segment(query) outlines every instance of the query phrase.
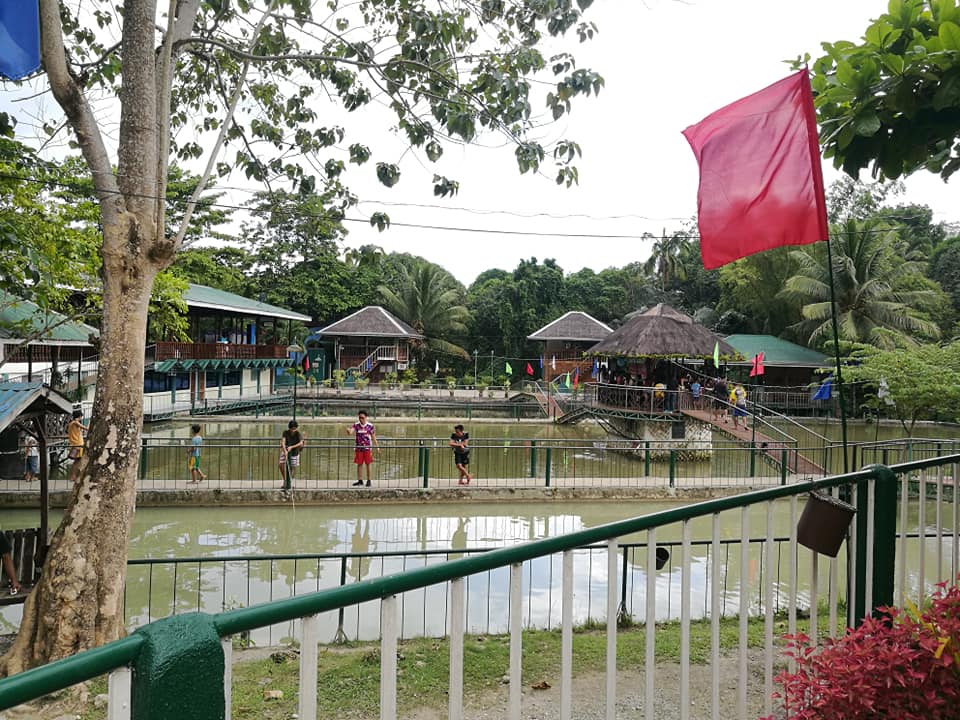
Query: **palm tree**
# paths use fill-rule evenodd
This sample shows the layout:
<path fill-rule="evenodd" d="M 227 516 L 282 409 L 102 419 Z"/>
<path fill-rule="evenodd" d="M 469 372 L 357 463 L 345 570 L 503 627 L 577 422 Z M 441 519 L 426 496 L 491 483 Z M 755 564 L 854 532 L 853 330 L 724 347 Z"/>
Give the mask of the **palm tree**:
<path fill-rule="evenodd" d="M 686 280 L 685 262 L 690 254 L 690 247 L 688 236 L 683 232 L 677 232 L 668 237 L 664 228 L 662 236 L 654 242 L 650 256 L 644 264 L 644 270 L 649 274 L 655 275 L 660 281 L 660 289 L 665 291 L 671 280 Z M 653 239 L 653 235 L 645 234 L 645 236 Z"/>
<path fill-rule="evenodd" d="M 415 348 L 421 357 L 428 351 L 436 354 L 453 355 L 469 360 L 469 353 L 450 339 L 465 336 L 470 312 L 462 303 L 464 290 L 449 273 L 437 265 L 418 259 L 398 265 L 399 276 L 395 287 L 380 286 L 379 291 L 388 310 L 406 322 L 426 339 Z"/>
<path fill-rule="evenodd" d="M 844 224 L 831 228 L 836 300 L 840 339 L 870 344 L 882 349 L 915 345 L 917 338 L 936 338 L 939 333 L 936 324 L 924 318 L 921 313 L 936 300 L 936 292 L 923 284 L 923 264 L 911 256 L 895 231 L 881 221 L 848 219 Z M 793 327 L 801 332 L 811 346 L 822 343 L 831 333 L 831 316 L 829 278 L 825 247 L 820 243 L 790 253 L 798 266 L 798 272 L 786 281 L 783 296 L 801 303 L 803 320 Z"/>

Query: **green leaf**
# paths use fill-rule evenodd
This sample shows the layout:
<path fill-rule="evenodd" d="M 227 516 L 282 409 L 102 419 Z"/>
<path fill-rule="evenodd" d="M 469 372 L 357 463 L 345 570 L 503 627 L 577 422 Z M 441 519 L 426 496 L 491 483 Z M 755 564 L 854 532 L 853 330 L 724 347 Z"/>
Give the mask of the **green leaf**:
<path fill-rule="evenodd" d="M 957 52 L 960 51 L 960 26 L 952 22 L 947 21 L 940 24 L 938 31 L 938 36 L 945 50 Z"/>
<path fill-rule="evenodd" d="M 857 135 L 868 137 L 877 133 L 881 127 L 881 122 L 876 112 L 871 109 L 858 115 L 854 122 L 855 130 Z"/>
<path fill-rule="evenodd" d="M 855 87 L 857 75 L 850 63 L 846 61 L 839 61 L 836 66 L 836 76 L 837 80 L 840 84 L 850 88 Z"/>

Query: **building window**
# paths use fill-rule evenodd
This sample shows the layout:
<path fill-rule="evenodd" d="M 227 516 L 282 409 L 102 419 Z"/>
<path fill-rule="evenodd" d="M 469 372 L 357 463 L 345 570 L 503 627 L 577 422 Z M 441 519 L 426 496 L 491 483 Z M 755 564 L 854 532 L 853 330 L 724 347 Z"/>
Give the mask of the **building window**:
<path fill-rule="evenodd" d="M 152 393 L 169 392 L 172 390 L 187 390 L 190 386 L 189 374 L 179 374 L 171 375 L 164 373 L 157 373 L 153 371 L 146 371 L 144 375 L 144 393 L 148 394 Z"/>
<path fill-rule="evenodd" d="M 223 383 L 223 387 L 232 386 L 237 386 L 241 384 L 242 380 L 242 370 L 233 370 L 222 373 Z M 205 377 L 205 386 L 208 388 L 220 386 L 220 381 L 221 373 L 214 371 L 207 371 Z"/>

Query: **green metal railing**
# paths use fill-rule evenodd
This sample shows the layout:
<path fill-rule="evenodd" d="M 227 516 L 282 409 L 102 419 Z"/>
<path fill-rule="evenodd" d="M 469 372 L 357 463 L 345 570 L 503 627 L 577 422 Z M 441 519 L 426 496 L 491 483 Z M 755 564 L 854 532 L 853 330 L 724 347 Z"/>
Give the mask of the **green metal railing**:
<path fill-rule="evenodd" d="M 852 533 L 853 595 L 848 604 L 854 622 L 872 609 L 894 603 L 896 576 L 898 490 L 900 494 L 901 543 L 905 535 L 906 510 L 911 478 L 916 475 L 921 499 L 925 498 L 926 471 L 935 469 L 940 496 L 946 467 L 954 477 L 960 454 L 893 466 L 873 466 L 857 472 L 719 498 L 371 580 L 211 616 L 199 613 L 176 616 L 152 623 L 125 639 L 0 681 L 0 710 L 97 676 L 111 669 L 132 666 L 132 717 L 141 720 L 176 716 L 184 720 L 224 719 L 229 703 L 230 636 L 258 628 L 303 618 L 302 662 L 301 708 L 311 709 L 309 666 L 313 664 L 312 685 L 316 687 L 316 614 L 380 599 L 382 617 L 381 716 L 395 717 L 397 616 L 396 595 L 450 581 L 456 607 L 462 608 L 462 581 L 464 577 L 500 568 L 511 568 L 511 617 L 510 717 L 520 717 L 520 570 L 522 563 L 561 552 L 564 557 L 564 605 L 569 601 L 567 560 L 576 548 L 606 541 L 608 547 L 607 708 L 615 699 L 616 625 L 618 554 L 617 538 L 641 532 L 648 532 L 648 558 L 652 567 L 657 529 L 679 523 L 683 529 L 681 570 L 685 586 L 682 597 L 680 655 L 682 668 L 690 665 L 690 522 L 710 517 L 715 541 L 719 548 L 720 517 L 723 512 L 740 510 L 742 536 L 749 537 L 746 509 L 758 504 L 768 510 L 768 539 L 774 539 L 770 521 L 773 501 L 789 499 L 794 510 L 797 497 L 810 492 L 847 488 L 861 510 Z M 649 708 L 653 708 L 655 617 L 648 602 L 646 694 Z M 747 682 L 747 630 L 748 598 L 741 592 L 739 678 L 742 686 Z M 773 682 L 773 612 L 768 603 L 765 618 L 766 684 Z M 957 571 L 957 498 L 953 502 L 953 572 Z M 719 653 L 719 625 L 712 613 L 713 653 Z M 681 673 L 681 702 L 688 701 L 689 675 Z M 124 683 L 118 682 L 113 698 L 125 698 Z M 791 598 L 791 631 L 796 623 L 795 596 Z M 569 683 L 569 668 L 565 656 L 562 683 Z M 810 616 L 811 634 L 817 636 L 815 611 Z M 451 642 L 451 668 L 456 645 L 462 654 L 462 643 Z M 816 587 L 809 598 L 812 609 L 817 607 Z M 924 501 L 920 502 L 920 526 L 924 525 Z M 919 592 L 924 594 L 924 578 L 921 564 Z M 746 718 L 746 706 L 738 704 L 738 715 Z M 565 616 L 563 634 L 573 631 Z M 741 549 L 741 564 L 746 567 L 746 551 Z M 648 597 L 654 587 L 648 574 Z M 817 554 L 810 557 L 816 570 Z M 901 557 L 901 575 L 907 558 Z"/>

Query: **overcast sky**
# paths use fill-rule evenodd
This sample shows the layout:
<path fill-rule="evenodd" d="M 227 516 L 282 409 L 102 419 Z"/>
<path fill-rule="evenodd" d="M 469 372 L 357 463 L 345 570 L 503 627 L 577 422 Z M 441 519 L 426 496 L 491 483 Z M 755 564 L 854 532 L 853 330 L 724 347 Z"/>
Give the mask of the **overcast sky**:
<path fill-rule="evenodd" d="M 791 71 L 782 61 L 807 52 L 818 58 L 821 42 L 860 38 L 869 20 L 884 12 L 887 0 L 597 0 L 588 13 L 601 32 L 594 41 L 575 48 L 580 67 L 591 67 L 605 76 L 606 86 L 599 98 L 576 102 L 572 116 L 556 129 L 556 136 L 578 139 L 583 148 L 579 187 L 563 190 L 544 177 L 519 176 L 511 152 L 473 148 L 447 151 L 443 173 L 461 180 L 461 193 L 454 200 L 435 200 L 430 193 L 431 167 L 424 169 L 413 159 L 402 162 L 403 180 L 390 190 L 350 179 L 363 199 L 449 206 L 450 210 L 398 206 L 378 208 L 377 203 L 362 203 L 360 212 L 386 209 L 394 222 L 544 234 L 525 235 L 459 232 L 396 227 L 383 234 L 351 222 L 348 245 L 375 243 L 390 251 L 410 251 L 441 264 L 468 285 L 480 271 L 492 267 L 513 269 L 522 257 L 553 258 L 569 273 L 586 266 L 598 270 L 647 258 L 651 243 L 632 239 L 550 237 L 547 233 L 636 236 L 676 229 L 696 211 L 697 175 L 695 159 L 680 131 L 719 107 L 774 82 Z M 922 172 L 908 179 L 906 200 L 930 205 L 937 220 L 960 221 L 953 189 L 932 174 Z M 839 176 L 828 161 L 823 167 L 827 184 Z M 479 214 L 451 208 L 455 207 L 515 214 Z"/>
<path fill-rule="evenodd" d="M 436 165 L 406 150 L 405 143 L 388 130 L 396 121 L 376 105 L 330 119 L 344 124 L 348 133 L 345 143 L 362 142 L 375 151 L 371 163 L 347 170 L 347 182 L 363 201 L 350 213 L 348 247 L 374 243 L 387 251 L 412 252 L 444 266 L 466 285 L 487 268 L 513 269 L 522 258 L 553 258 L 569 273 L 588 266 L 596 271 L 648 258 L 651 243 L 637 239 L 643 234 L 675 230 L 696 211 L 697 166 L 681 131 L 723 105 L 766 86 L 791 72 L 783 61 L 806 52 L 817 58 L 822 40 L 859 39 L 871 18 L 885 11 L 886 0 L 596 0 L 586 17 L 599 27 L 599 35 L 584 45 L 569 41 L 580 65 L 602 73 L 607 84 L 598 98 L 578 99 L 570 116 L 544 131 L 544 140 L 573 139 L 581 143 L 580 185 L 567 190 L 554 185 L 552 163 L 543 165 L 548 177 L 520 176 L 511 147 L 499 136 L 482 137 L 480 147 L 450 146 Z M 920 173 L 908 179 L 905 201 L 930 205 L 937 221 L 960 221 L 960 212 L 950 188 L 935 175 Z M 401 182 L 390 190 L 375 181 L 375 161 L 398 162 L 402 172 Z M 445 199 L 433 198 L 431 177 L 435 172 L 460 181 L 460 195 Z M 381 234 L 362 220 L 377 210 L 388 211 L 394 226 Z M 52 115 L 55 110 L 48 95 L 39 97 L 40 114 Z M 9 104 L 13 92 L 0 95 L 0 109 L 23 110 Z M 249 192 L 236 192 L 229 199 L 240 204 L 249 198 Z M 826 163 L 824 173 L 828 184 L 839 175 Z M 242 186 L 241 177 L 229 177 L 221 185 Z"/>

